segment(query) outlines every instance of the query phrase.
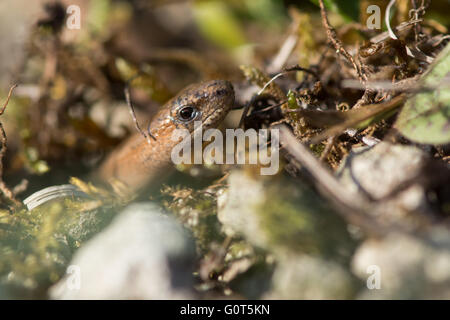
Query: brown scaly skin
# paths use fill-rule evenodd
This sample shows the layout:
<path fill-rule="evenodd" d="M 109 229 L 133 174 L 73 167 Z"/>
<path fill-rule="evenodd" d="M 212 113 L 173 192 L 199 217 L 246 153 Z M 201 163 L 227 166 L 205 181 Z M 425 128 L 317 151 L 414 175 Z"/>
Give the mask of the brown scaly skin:
<path fill-rule="evenodd" d="M 172 134 L 176 128 L 184 128 L 189 130 L 192 137 L 194 129 L 194 121 L 201 121 L 203 130 L 218 126 L 230 110 L 234 102 L 234 91 L 230 82 L 222 80 L 216 80 L 188 86 L 175 97 L 166 103 L 150 124 L 151 132 L 155 139 L 147 140 L 139 131 L 130 137 L 120 146 L 109 155 L 100 167 L 96 175 L 100 180 L 107 182 L 116 179 L 127 185 L 132 192 L 138 191 L 152 182 L 156 182 L 169 171 L 172 166 L 171 155 L 172 148 L 180 141 L 172 141 Z"/>

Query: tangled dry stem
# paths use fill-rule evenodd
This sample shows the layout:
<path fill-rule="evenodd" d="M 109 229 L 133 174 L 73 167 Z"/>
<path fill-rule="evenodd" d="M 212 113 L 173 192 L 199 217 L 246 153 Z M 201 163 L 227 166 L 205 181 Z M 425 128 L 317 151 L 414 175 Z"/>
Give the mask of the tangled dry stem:
<path fill-rule="evenodd" d="M 8 188 L 3 180 L 3 159 L 6 153 L 7 149 L 7 137 L 2 123 L 0 120 L 0 137 L 1 141 L 0 160 L 0 190 L 6 198 L 16 205 L 21 205 L 20 201 L 16 199 L 13 192 Z M 0 117 L 4 113 L 14 90 L 18 86 L 15 84 L 9 89 L 8 95 L 4 104 L 0 112 Z"/>

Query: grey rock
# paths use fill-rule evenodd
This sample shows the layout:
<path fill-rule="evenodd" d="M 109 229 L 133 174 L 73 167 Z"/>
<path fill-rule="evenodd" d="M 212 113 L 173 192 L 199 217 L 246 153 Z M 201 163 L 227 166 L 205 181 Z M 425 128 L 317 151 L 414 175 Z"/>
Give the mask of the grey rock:
<path fill-rule="evenodd" d="M 351 274 L 342 266 L 334 262 L 306 255 L 292 256 L 280 261 L 278 266 L 275 271 L 272 281 L 272 290 L 263 298 L 270 299 L 350 299 L 354 297 L 355 291 L 355 281 Z"/>
<path fill-rule="evenodd" d="M 418 179 L 423 173 L 423 168 L 429 159 L 426 153 L 417 147 L 391 144 L 387 142 L 381 142 L 373 147 L 365 147 L 353 151 L 347 156 L 337 174 L 347 192 L 365 197 L 377 201 L 376 209 L 369 212 L 372 216 L 376 216 L 388 223 L 393 222 L 400 222 L 413 228 L 424 224 L 424 219 L 419 215 L 408 217 L 410 212 L 430 213 L 431 211 L 427 202 L 425 188 Z M 407 220 L 404 218 L 412 218 Z"/>
<path fill-rule="evenodd" d="M 450 235 L 447 230 L 435 229 L 431 231 L 435 239 L 431 241 L 425 241 L 398 234 L 392 234 L 380 240 L 367 240 L 359 247 L 354 256 L 352 263 L 353 272 L 363 280 L 368 286 L 357 295 L 361 299 L 450 299 Z M 379 276 L 379 288 L 373 286 L 374 275 Z"/>
<path fill-rule="evenodd" d="M 54 286 L 50 290 L 50 298 L 55 299 L 184 299 L 193 297 L 192 289 L 193 281 L 192 273 L 195 262 L 195 245 L 189 233 L 169 215 L 162 213 L 160 208 L 151 203 L 132 204 L 118 215 L 106 229 L 89 241 L 77 251 L 68 269 L 68 274 Z"/>
<path fill-rule="evenodd" d="M 231 287 L 249 298 L 284 299 L 351 299 L 354 295 L 358 284 L 355 277 L 344 267 L 350 259 L 354 245 L 347 232 L 346 224 L 324 202 L 321 198 L 299 180 L 280 178 L 267 178 L 255 177 L 240 170 L 235 170 L 229 175 L 227 191 L 218 198 L 218 217 L 227 234 L 241 236 L 252 245 L 263 249 L 269 253 L 268 259 L 273 261 L 270 266 L 266 260 L 266 267 L 256 265 L 232 280 Z"/>
<path fill-rule="evenodd" d="M 419 174 L 427 157 L 423 151 L 415 147 L 399 145 L 394 145 L 386 142 L 382 142 L 371 148 L 362 148 L 356 151 L 352 151 L 345 160 L 343 166 L 338 174 L 342 182 L 346 184 L 351 192 L 359 192 L 368 194 L 375 199 L 380 199 L 390 194 L 403 182 Z"/>
<path fill-rule="evenodd" d="M 218 219 L 223 224 L 225 232 L 230 236 L 237 235 L 243 236 L 251 245 L 267 250 L 276 255 L 288 251 L 292 253 L 310 253 L 323 256 L 348 259 L 353 249 L 353 243 L 347 231 L 346 224 L 313 190 L 299 181 L 283 177 L 270 178 L 254 177 L 244 171 L 234 170 L 228 178 L 228 190 L 218 197 Z"/>
<path fill-rule="evenodd" d="M 234 236 L 236 234 L 243 234 L 250 238 L 250 242 L 258 246 L 265 247 L 265 244 L 268 242 L 267 235 L 260 231 L 260 218 L 255 214 L 255 210 L 264 203 L 266 194 L 265 187 L 261 180 L 254 179 L 243 172 L 239 171 L 232 171 L 228 179 L 229 189 L 218 197 L 218 219 L 223 224 L 226 235 Z"/>

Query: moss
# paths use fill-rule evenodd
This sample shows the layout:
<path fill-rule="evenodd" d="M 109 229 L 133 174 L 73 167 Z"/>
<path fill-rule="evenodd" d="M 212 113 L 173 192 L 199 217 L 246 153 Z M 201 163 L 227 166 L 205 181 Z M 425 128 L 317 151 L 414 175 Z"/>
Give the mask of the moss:
<path fill-rule="evenodd" d="M 347 260 L 354 248 L 354 244 L 347 231 L 346 225 L 332 209 L 325 204 L 323 200 L 310 189 L 297 183 L 295 184 L 289 180 L 276 185 L 272 184 L 266 191 L 267 195 L 264 202 L 254 211 L 260 214 L 262 231 L 268 236 L 269 246 L 276 251 L 280 249 L 302 253 L 312 254 L 341 260 Z"/>
<path fill-rule="evenodd" d="M 121 207 L 108 205 L 98 206 L 92 206 L 92 201 L 86 203 L 76 199 L 66 199 L 62 201 L 53 201 L 29 211 L 25 209 L 21 209 L 14 212 L 0 211 L 0 285 L 6 288 L 10 295 L 25 298 L 45 298 L 47 288 L 61 278 L 74 253 L 79 246 L 105 227 Z"/>
<path fill-rule="evenodd" d="M 224 236 L 221 230 L 221 225 L 217 218 L 217 204 L 215 194 L 202 190 L 198 191 L 188 188 L 181 188 L 165 187 L 162 191 L 162 195 L 166 197 L 162 202 L 163 206 L 175 214 L 176 217 L 189 229 L 193 232 L 199 250 L 203 253 L 209 251 L 211 243 L 223 243 Z"/>

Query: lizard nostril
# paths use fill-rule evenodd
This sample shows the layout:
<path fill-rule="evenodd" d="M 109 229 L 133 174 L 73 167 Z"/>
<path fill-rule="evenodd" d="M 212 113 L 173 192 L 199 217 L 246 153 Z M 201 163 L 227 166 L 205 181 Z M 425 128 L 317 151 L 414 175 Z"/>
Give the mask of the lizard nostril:
<path fill-rule="evenodd" d="M 219 89 L 216 91 L 216 95 L 217 95 L 221 96 L 226 94 L 227 92 L 227 90 L 225 89 Z"/>

